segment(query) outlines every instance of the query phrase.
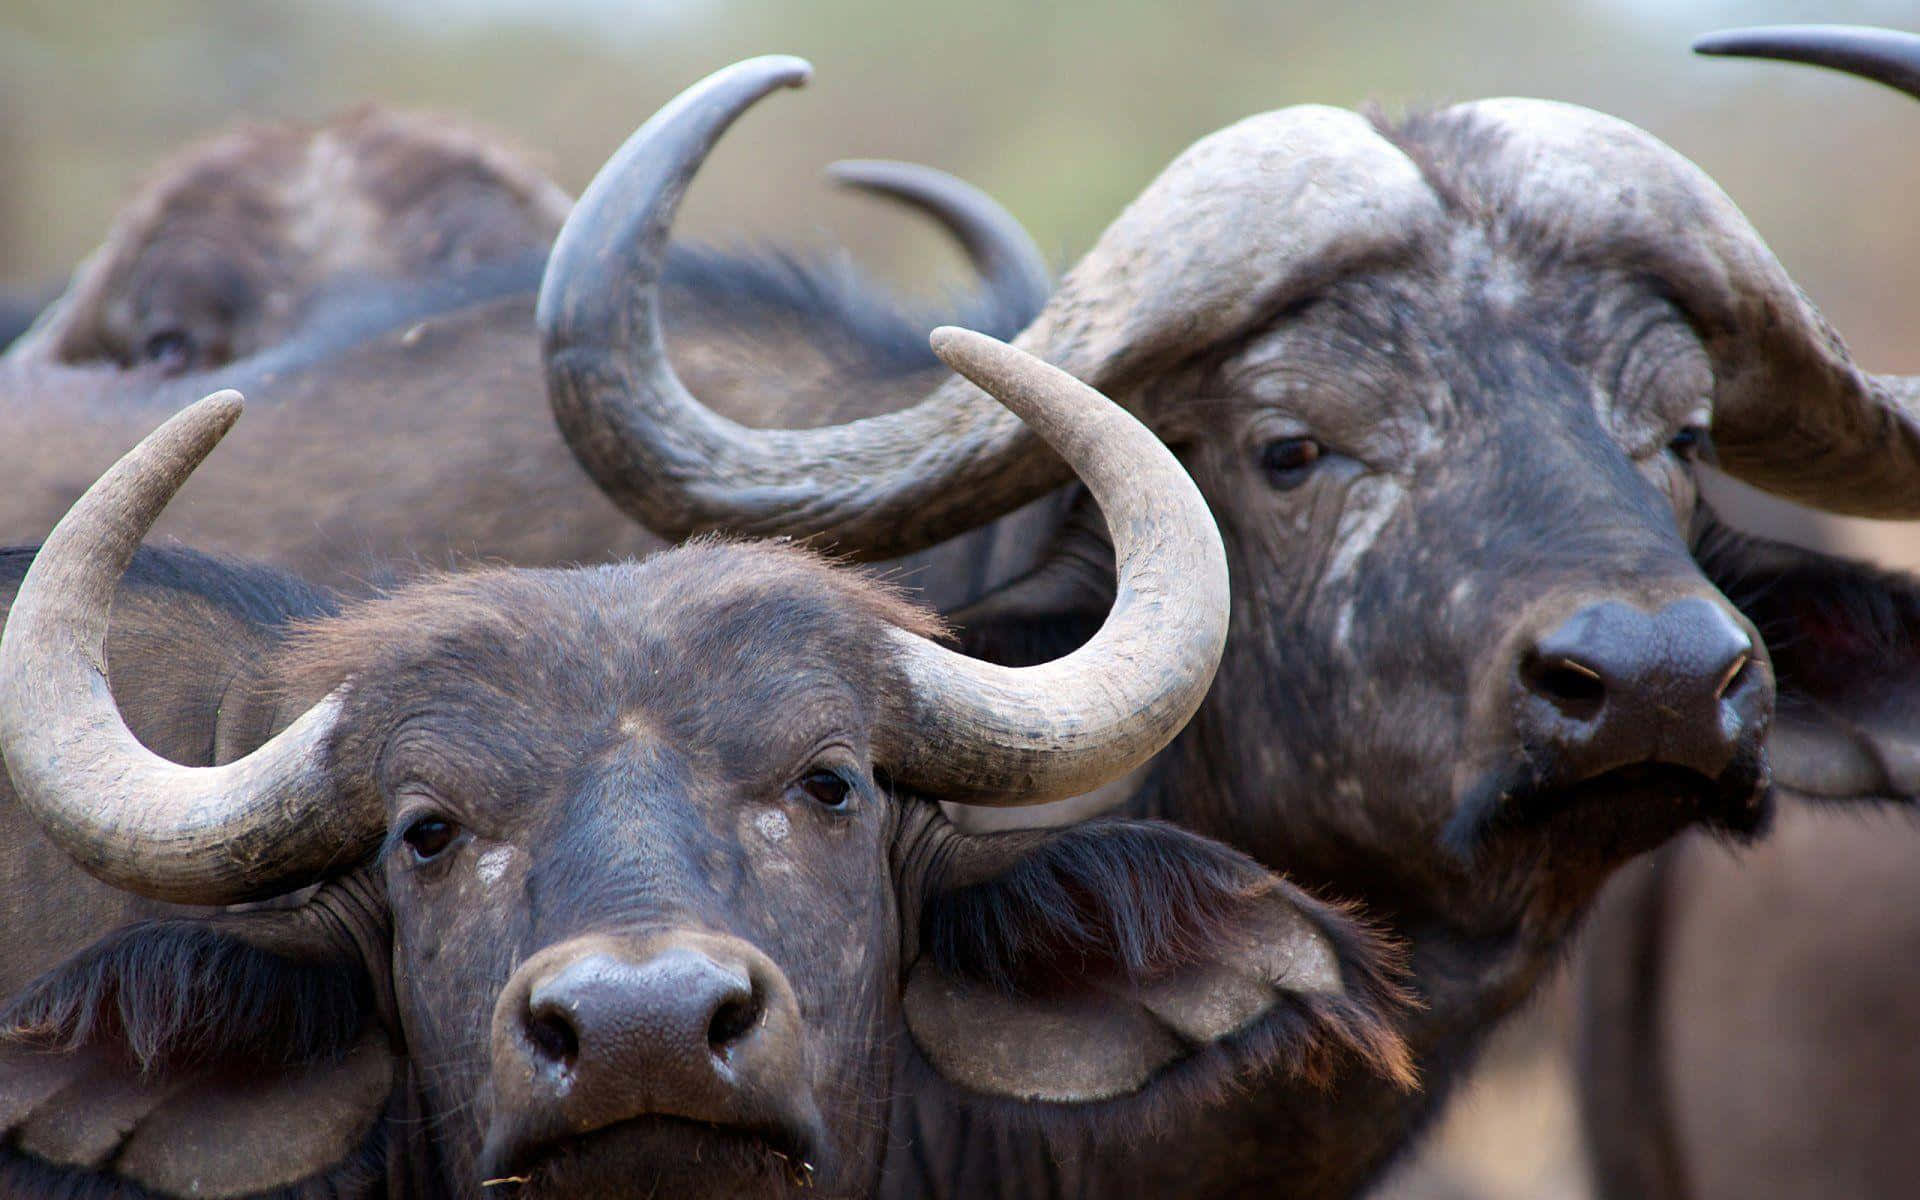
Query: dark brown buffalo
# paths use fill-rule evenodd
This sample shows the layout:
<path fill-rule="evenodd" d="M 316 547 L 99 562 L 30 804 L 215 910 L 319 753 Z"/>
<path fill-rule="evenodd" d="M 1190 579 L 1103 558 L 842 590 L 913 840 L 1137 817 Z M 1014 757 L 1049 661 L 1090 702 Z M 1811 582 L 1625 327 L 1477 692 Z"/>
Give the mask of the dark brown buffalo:
<path fill-rule="evenodd" d="M 1127 813 L 1168 818 L 1237 846 L 1325 895 L 1360 899 L 1410 945 L 1423 1009 L 1411 1032 L 1426 1087 L 1409 1094 L 1357 1073 L 1318 1093 L 1281 1077 L 1204 1121 L 1142 1133 L 1130 1154 L 1090 1163 L 1056 1140 L 1008 1145 L 990 1131 L 905 1105 L 885 1190 L 892 1195 L 1353 1195 L 1414 1141 L 1491 1030 L 1553 971 L 1602 883 L 1626 861 L 1693 827 L 1747 839 L 1766 827 L 1773 778 L 1831 795 L 1912 795 L 1904 729 L 1877 708 L 1912 685 L 1915 661 L 1883 655 L 1873 614 L 1906 601 L 1905 583 L 1731 532 L 1697 496 L 1692 464 L 1710 458 L 1741 479 L 1827 510 L 1893 516 L 1920 512 L 1920 428 L 1903 402 L 1915 383 L 1863 373 L 1731 202 L 1692 164 L 1636 127 L 1572 105 L 1509 98 L 1466 104 L 1390 122 L 1314 105 L 1251 117 L 1194 145 L 1117 218 L 1018 341 L 1108 391 L 1181 454 L 1220 521 L 1235 587 L 1234 623 L 1217 685 L 1189 728 L 1122 794 Z M 677 199 L 714 137 L 758 96 L 805 77 L 793 60 L 758 60 L 694 89 L 633 138 L 584 195 L 556 243 L 539 308 L 556 416 L 583 463 L 625 508 L 661 532 L 821 533 L 844 550 L 885 558 L 974 527 L 1067 482 L 1065 466 L 961 379 L 882 416 L 827 428 L 755 431 L 716 417 L 670 369 L 659 332 L 660 292 L 612 285 L 655 279 Z M 956 615 L 965 647 L 1007 662 L 1049 657 L 1087 633 L 1111 593 L 1103 535 L 1082 505 L 1036 573 Z M 1805 572 L 1847 581 L 1841 606 L 1782 584 Z M 1774 654 L 1815 656 L 1820 671 L 1775 670 Z"/>
<path fill-rule="evenodd" d="M 1819 803 L 1858 792 L 1908 800 L 1920 786 L 1920 693 L 1912 684 L 1920 636 L 1920 585 L 1852 568 L 1757 574 L 1749 582 L 1761 629 L 1798 611 L 1816 613 L 1815 636 L 1776 645 L 1776 672 L 1821 681 L 1828 689 L 1861 688 L 1855 706 L 1876 700 L 1856 749 L 1833 759 L 1839 778 L 1794 789 L 1766 843 L 1738 855 L 1702 837 L 1686 838 L 1626 874 L 1605 896 L 1582 954 L 1581 1100 L 1598 1189 L 1608 1197 L 1662 1200 L 1825 1196 L 1893 1200 L 1916 1190 L 1910 1115 L 1920 1108 L 1920 1001 L 1915 984 L 1920 955 L 1920 845 L 1911 814 Z M 1702 52 L 1783 58 L 1846 69 L 1920 97 L 1920 36 L 1834 27 L 1773 27 L 1715 35 L 1696 44 Z M 1861 687 L 1852 664 L 1869 663 L 1882 677 L 1877 687 Z M 1870 786 L 1875 771 L 1896 782 L 1892 789 Z"/>
<path fill-rule="evenodd" d="M 439 119 L 369 109 L 317 126 L 253 126 L 213 139 L 178 156 L 121 212 L 109 236 L 33 330 L 0 356 L 0 472 L 9 482 L 0 511 L 0 541 L 37 540 L 119 451 L 167 415 L 216 387 L 239 387 L 255 398 L 254 415 L 219 461 L 196 477 L 160 529 L 201 549 L 291 567 L 318 584 L 352 583 L 404 563 L 474 556 L 534 565 L 598 561 L 657 548 L 663 543 L 619 513 L 586 478 L 552 428 L 531 312 L 549 244 L 571 204 L 560 188 L 494 141 Z M 670 317 L 687 371 L 719 394 L 750 398 L 726 411 L 742 420 L 839 421 L 940 372 L 924 341 L 933 318 L 908 310 L 847 268 L 817 261 L 681 249 L 669 269 Z M 986 330 L 1016 330 L 1043 301 L 1048 283 L 1031 241 L 981 194 L 924 167 L 847 163 L 842 181 L 928 210 L 951 227 L 987 278 L 983 296 L 963 303 L 956 319 Z M 773 409 L 757 408 L 775 374 L 798 392 Z"/>
<path fill-rule="evenodd" d="M 888 1148 L 889 1108 L 909 1077 L 921 1105 L 993 1102 L 992 1125 L 1067 1130 L 1091 1153 L 1260 1077 L 1323 1078 L 1355 1056 L 1406 1085 L 1390 956 L 1364 927 L 1221 846 L 1165 824 L 1124 820 L 1044 833 L 966 835 L 947 821 L 935 799 L 1020 805 L 1087 790 L 1153 756 L 1205 694 L 1227 632 L 1226 562 L 1203 500 L 1153 436 L 1085 386 L 986 337 L 946 330 L 942 354 L 1037 423 L 1100 495 L 1113 522 L 1122 596 L 1098 634 L 1075 654 L 1031 670 L 990 666 L 939 645 L 940 621 L 889 587 L 791 546 L 704 541 L 643 561 L 567 570 L 492 569 L 425 580 L 323 616 L 300 588 L 205 564 L 178 596 L 249 595 L 234 617 L 263 649 L 229 702 L 276 732 L 220 766 L 182 767 L 148 750 L 125 723 L 98 656 L 117 579 L 170 496 L 239 414 L 237 396 L 218 394 L 171 420 L 89 491 L 41 549 L 19 587 L 0 646 L 0 743 L 20 798 L 61 848 L 111 884 L 168 902 L 230 904 L 315 889 L 269 908 L 128 925 L 59 965 L 11 1000 L 0 1021 L 0 1193 L 450 1197 L 502 1186 L 524 1196 L 870 1195 Z M 143 592 L 172 562 L 149 558 Z"/>

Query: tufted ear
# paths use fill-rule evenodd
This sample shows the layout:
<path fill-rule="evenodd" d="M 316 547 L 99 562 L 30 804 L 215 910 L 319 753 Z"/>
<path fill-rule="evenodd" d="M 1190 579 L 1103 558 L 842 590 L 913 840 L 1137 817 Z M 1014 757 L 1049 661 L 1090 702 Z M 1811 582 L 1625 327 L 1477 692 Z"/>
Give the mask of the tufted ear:
<path fill-rule="evenodd" d="M 985 1096 L 1064 1107 L 1136 1097 L 1163 1109 L 1203 1105 L 1254 1072 L 1274 1071 L 1319 1082 L 1344 1060 L 1355 1059 L 1406 1087 L 1413 1079 L 1408 1051 L 1395 1030 L 1405 1002 L 1396 954 L 1348 913 L 1313 899 L 1226 846 L 1162 823 L 1098 820 L 1068 829 L 980 836 L 956 835 L 945 877 L 936 881 L 920 915 L 922 951 L 909 976 L 904 1002 L 907 1024 L 927 1063 L 950 1083 Z"/>
<path fill-rule="evenodd" d="M 0 1009 L 0 1195 L 235 1197 L 309 1184 L 329 1196 L 373 1195 L 384 1184 L 385 1114 L 401 1070 L 380 1015 L 384 985 L 370 976 L 362 949 L 385 915 L 364 873 L 325 886 L 296 908 L 141 923 L 118 930 L 41 977 Z"/>
<path fill-rule="evenodd" d="M 1709 577 L 1752 620 L 1768 647 L 1777 680 L 1777 711 L 1768 749 L 1776 785 L 1812 799 L 1859 799 L 1912 803 L 1920 794 L 1920 582 L 1901 574 L 1742 534 L 1721 524 L 1703 509 L 1695 528 L 1694 554 Z"/>

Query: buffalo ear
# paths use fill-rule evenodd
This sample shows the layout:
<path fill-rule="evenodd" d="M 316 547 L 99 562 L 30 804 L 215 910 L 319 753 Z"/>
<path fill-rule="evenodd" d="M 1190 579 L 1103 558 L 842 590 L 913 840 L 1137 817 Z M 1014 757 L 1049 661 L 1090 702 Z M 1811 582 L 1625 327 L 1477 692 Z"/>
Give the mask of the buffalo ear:
<path fill-rule="evenodd" d="M 921 911 L 922 954 L 911 970 L 904 999 L 905 1019 L 919 1049 L 936 1073 L 969 1092 L 1016 1101 L 1075 1106 L 1136 1097 L 1167 1104 L 1202 1103 L 1252 1072 L 1272 1070 L 1320 1082 L 1343 1060 L 1355 1059 L 1407 1086 L 1413 1081 L 1408 1051 L 1394 1029 L 1404 1002 L 1395 954 L 1349 914 L 1313 899 L 1226 846 L 1154 821 L 1095 821 L 1065 830 L 979 836 L 960 835 L 945 889 L 937 887 Z"/>
<path fill-rule="evenodd" d="M 1703 510 L 1695 529 L 1694 553 L 1707 575 L 1756 626 L 1768 648 L 1777 682 L 1776 713 L 1768 750 L 1776 786 L 1812 799 L 1912 802 L 1920 795 L 1920 582 L 1910 576 L 1733 531 Z"/>
<path fill-rule="evenodd" d="M 357 1195 L 384 1179 L 384 1115 L 401 1068 L 379 1015 L 380 999 L 340 920 L 365 917 L 364 908 L 338 904 L 340 885 L 329 885 L 298 908 L 139 923 L 114 932 L 45 974 L 0 1009 L 0 1195 L 130 1194 L 186 1197 L 255 1195 L 323 1179 L 327 1195 Z"/>

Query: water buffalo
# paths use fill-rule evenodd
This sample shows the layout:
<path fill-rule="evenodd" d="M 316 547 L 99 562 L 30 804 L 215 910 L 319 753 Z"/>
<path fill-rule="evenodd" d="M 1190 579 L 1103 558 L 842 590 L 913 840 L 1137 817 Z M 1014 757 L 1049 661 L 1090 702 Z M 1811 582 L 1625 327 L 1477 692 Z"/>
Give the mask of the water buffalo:
<path fill-rule="evenodd" d="M 1029 670 L 991 666 L 939 645 L 940 621 L 889 587 L 792 546 L 704 541 L 641 561 L 567 570 L 493 569 L 433 578 L 270 633 L 262 686 L 232 699 L 271 706 L 272 737 L 223 765 L 180 766 L 149 751 L 124 721 L 101 664 L 115 582 L 171 495 L 240 412 L 234 393 L 214 395 L 171 420 L 92 488 L 42 547 L 19 587 L 0 646 L 0 744 L 20 798 L 62 848 L 105 881 L 165 902 L 233 905 L 319 884 L 291 905 L 135 924 L 104 938 L 35 981 L 0 1012 L 0 1190 L 152 1195 L 446 1196 L 512 1183 L 526 1196 L 869 1195 L 887 1149 L 889 1103 L 909 1074 L 922 1104 L 993 1101 L 993 1125 L 1046 1124 L 1100 1147 L 1266 1074 L 1313 1079 L 1355 1056 L 1407 1083 L 1395 1033 L 1391 953 L 1365 927 L 1221 846 L 1162 823 L 1123 820 L 1037 834 L 965 835 L 932 800 L 1020 805 L 1084 791 L 1151 758 L 1201 702 L 1227 634 L 1226 561 L 1203 501 L 1153 435 L 1080 383 L 982 335 L 937 332 L 945 358 L 1038 424 L 1104 502 L 1119 553 L 1120 597 L 1098 635 L 1071 655 Z"/>
<path fill-rule="evenodd" d="M 556 185 L 490 139 L 434 118 L 367 109 L 319 126 L 252 126 L 214 139 L 173 160 L 120 214 L 108 238 L 34 329 L 0 357 L 0 472 L 9 480 L 0 541 L 37 540 L 118 452 L 169 413 L 217 387 L 236 386 L 257 397 L 253 418 L 220 459 L 198 475 L 160 529 L 204 550 L 292 567 L 318 584 L 350 583 L 403 562 L 473 555 L 535 565 L 593 561 L 659 548 L 662 542 L 618 512 L 585 477 L 551 427 L 531 312 L 548 248 L 571 203 Z M 723 395 L 763 396 L 774 373 L 799 391 L 778 411 L 727 405 L 745 420 L 837 420 L 871 411 L 875 396 L 941 373 L 924 340 L 934 320 L 907 309 L 846 267 L 771 255 L 746 257 L 690 248 L 676 253 L 668 282 L 685 369 Z M 952 228 L 985 276 L 985 293 L 960 305 L 957 320 L 988 331 L 1018 329 L 1043 300 L 1049 283 L 1031 240 L 984 196 L 940 173 L 898 164 L 851 163 L 838 172 L 843 182 L 920 207 Z"/>
<path fill-rule="evenodd" d="M 1165 817 L 1231 843 L 1323 894 L 1360 900 L 1409 945 L 1422 1009 L 1409 1035 L 1426 1087 L 1410 1094 L 1356 1074 L 1319 1093 L 1280 1077 L 1202 1123 L 1164 1126 L 1112 1161 L 1062 1168 L 1060 1143 L 1037 1143 L 1014 1171 L 993 1134 L 905 1106 L 885 1187 L 889 1194 L 1352 1195 L 1377 1176 L 1426 1124 L 1491 1028 L 1554 970 L 1601 884 L 1625 862 L 1692 827 L 1746 839 L 1766 827 L 1773 778 L 1832 794 L 1909 795 L 1916 786 L 1876 705 L 1912 680 L 1911 659 L 1882 656 L 1872 614 L 1905 594 L 1880 576 L 1732 532 L 1696 494 L 1692 464 L 1710 458 L 1741 479 L 1827 510 L 1891 516 L 1920 512 L 1920 431 L 1899 399 L 1915 385 L 1862 372 L 1736 208 L 1694 165 L 1635 126 L 1569 104 L 1500 98 L 1387 120 L 1314 105 L 1258 115 L 1202 140 L 1164 170 L 1071 271 L 1018 343 L 1108 391 L 1180 454 L 1220 521 L 1235 588 L 1234 620 L 1218 683 L 1190 726 L 1122 795 L 1130 815 Z M 559 425 L 591 473 L 630 512 L 660 532 L 820 533 L 845 552 L 895 556 L 975 526 L 1068 482 L 1064 464 L 957 378 L 883 416 L 804 431 L 748 429 L 712 412 L 670 367 L 656 288 L 616 289 L 613 280 L 655 280 L 676 203 L 710 143 L 757 97 L 806 76 L 803 63 L 748 62 L 688 93 L 637 134 L 586 191 L 556 242 L 538 309 Z M 1112 593 L 1105 540 L 1083 505 L 1057 524 L 1055 545 L 1035 572 L 955 614 L 965 648 L 1009 663 L 1049 657 L 1087 634 Z M 1787 585 L 1799 572 L 1848 580 L 1843 605 Z"/>
<path fill-rule="evenodd" d="M 1920 1019 L 1913 966 L 1920 957 L 1920 854 L 1910 814 L 1804 802 L 1856 795 L 1910 801 L 1920 758 L 1920 699 L 1912 678 L 1920 634 L 1920 584 L 1851 567 L 1836 571 L 1804 570 L 1752 579 L 1762 630 L 1779 607 L 1816 612 L 1824 637 L 1775 647 L 1776 672 L 1853 685 L 1868 716 L 1858 755 L 1836 758 L 1834 779 L 1782 780 L 1793 790 L 1767 843 L 1736 856 L 1700 838 L 1684 839 L 1625 875 L 1603 898 L 1581 956 L 1581 1102 L 1598 1188 L 1606 1196 L 1643 1198 L 1904 1197 L 1915 1190 L 1908 1116 L 1920 1103 Z M 1715 35 L 1696 44 L 1702 52 L 1784 58 L 1838 67 L 1920 96 L 1920 36 L 1834 27 L 1774 27 Z M 1857 668 L 1868 663 L 1880 679 L 1864 683 Z M 1877 787 L 1875 772 L 1896 783 Z"/>

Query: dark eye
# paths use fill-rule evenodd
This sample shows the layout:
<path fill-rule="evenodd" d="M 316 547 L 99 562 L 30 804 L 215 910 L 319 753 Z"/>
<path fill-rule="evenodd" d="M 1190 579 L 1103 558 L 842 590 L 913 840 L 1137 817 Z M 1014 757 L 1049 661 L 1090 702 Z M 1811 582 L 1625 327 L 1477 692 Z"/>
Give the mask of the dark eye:
<path fill-rule="evenodd" d="M 1261 465 L 1267 476 L 1269 484 L 1277 490 L 1291 490 L 1305 481 L 1315 463 L 1321 458 L 1323 451 L 1322 445 L 1310 437 L 1288 437 L 1266 443 L 1261 452 Z"/>
<path fill-rule="evenodd" d="M 457 826 L 441 817 L 427 816 L 417 819 L 408 826 L 401 837 L 418 860 L 424 862 L 437 857 L 453 842 L 459 831 Z"/>
<path fill-rule="evenodd" d="M 1689 425 L 1681 428 L 1668 443 L 1668 449 L 1678 457 L 1686 461 L 1700 461 L 1708 456 L 1710 451 L 1709 431 L 1703 426 Z"/>
<path fill-rule="evenodd" d="M 815 770 L 798 781 L 799 788 L 815 801 L 828 808 L 835 809 L 843 807 L 847 802 L 852 791 L 852 784 L 839 773 L 828 770 Z"/>
<path fill-rule="evenodd" d="M 145 361 L 159 366 L 169 373 L 179 373 L 185 371 L 192 363 L 196 349 L 194 339 L 184 331 L 176 329 L 166 329 L 149 336 L 141 349 L 142 356 Z"/>

